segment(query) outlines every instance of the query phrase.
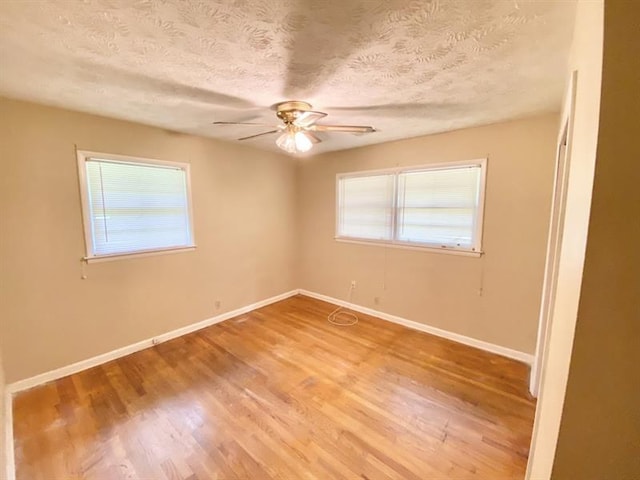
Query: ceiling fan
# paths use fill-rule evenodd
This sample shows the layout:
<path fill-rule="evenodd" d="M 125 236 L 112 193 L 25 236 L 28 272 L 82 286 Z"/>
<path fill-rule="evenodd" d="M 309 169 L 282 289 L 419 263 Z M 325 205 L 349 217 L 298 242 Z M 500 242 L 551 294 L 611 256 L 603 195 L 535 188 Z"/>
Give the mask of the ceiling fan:
<path fill-rule="evenodd" d="M 303 153 L 309 151 L 315 143 L 322 142 L 313 132 L 331 132 L 354 133 L 358 134 L 376 132 L 375 128 L 371 126 L 331 125 L 316 124 L 317 121 L 328 115 L 323 112 L 314 111 L 309 103 L 301 101 L 284 101 L 271 106 L 276 111 L 276 115 L 283 123 L 279 125 L 270 125 L 261 123 L 233 122 L 215 121 L 213 125 L 232 125 L 265 126 L 272 127 L 272 130 L 254 135 L 243 137 L 237 140 L 247 140 L 270 134 L 282 133 L 276 140 L 276 145 L 289 153 Z"/>

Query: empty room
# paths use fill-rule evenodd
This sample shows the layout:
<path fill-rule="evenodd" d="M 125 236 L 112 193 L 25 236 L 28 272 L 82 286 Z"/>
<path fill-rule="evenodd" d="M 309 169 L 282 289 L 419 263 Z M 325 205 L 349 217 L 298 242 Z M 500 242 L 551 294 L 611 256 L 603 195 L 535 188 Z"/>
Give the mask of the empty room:
<path fill-rule="evenodd" d="M 32 1 L 4 0 L 0 8 L 0 477 L 9 480 L 410 479 L 587 480 L 640 478 L 640 429 L 637 375 L 640 308 L 638 98 L 639 4 L 631 1 L 415 0 Z"/>

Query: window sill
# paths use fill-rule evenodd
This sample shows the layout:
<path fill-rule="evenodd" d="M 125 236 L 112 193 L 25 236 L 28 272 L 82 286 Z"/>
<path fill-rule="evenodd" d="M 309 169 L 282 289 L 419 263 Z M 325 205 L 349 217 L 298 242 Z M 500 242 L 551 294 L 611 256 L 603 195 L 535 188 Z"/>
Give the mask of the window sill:
<path fill-rule="evenodd" d="M 185 252 L 192 251 L 196 249 L 195 245 L 192 246 L 151 250 L 142 251 L 131 253 L 122 253 L 89 257 L 83 257 L 83 261 L 90 263 L 95 263 L 118 260 L 124 259 L 145 257 L 152 256 Z"/>
<path fill-rule="evenodd" d="M 440 248 L 407 244 L 401 243 L 395 243 L 371 240 L 372 241 L 358 239 L 354 239 L 342 237 L 333 237 L 338 242 L 356 244 L 383 247 L 421 251 L 427 253 L 433 253 L 454 255 L 480 258 L 484 253 L 481 251 L 477 251 L 448 248 Z"/>

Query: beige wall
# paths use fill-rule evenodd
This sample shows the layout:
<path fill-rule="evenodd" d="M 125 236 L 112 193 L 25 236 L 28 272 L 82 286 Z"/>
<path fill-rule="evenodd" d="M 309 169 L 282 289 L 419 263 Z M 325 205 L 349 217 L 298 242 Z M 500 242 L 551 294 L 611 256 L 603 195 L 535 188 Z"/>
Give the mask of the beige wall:
<path fill-rule="evenodd" d="M 0 298 L 1 338 L 7 382 L 13 382 L 115 349 L 296 288 L 293 265 L 295 248 L 295 162 L 289 158 L 237 145 L 173 133 L 140 125 L 0 98 L 0 220 L 0 267 L 2 271 Z M 82 280 L 81 258 L 85 253 L 74 144 L 82 149 L 191 163 L 197 251 L 92 264 L 86 267 L 87 280 Z M 221 310 L 216 310 L 214 300 L 221 300 Z"/>
<path fill-rule="evenodd" d="M 2 359 L 2 352 L 0 348 L 0 478 L 4 478 L 5 472 L 7 472 L 7 464 L 9 459 L 7 457 L 9 453 L 6 449 L 6 437 L 7 433 L 5 429 L 6 416 L 5 393 L 5 384 L 4 371 Z"/>
<path fill-rule="evenodd" d="M 637 186 L 640 179 L 640 95 L 640 57 L 638 53 L 638 35 L 640 31 L 640 2 L 606 0 L 604 12 L 604 51 L 602 75 L 602 90 L 596 166 L 584 272 L 573 351 L 553 473 L 555 479 L 577 478 L 585 480 L 608 479 L 630 480 L 640 478 L 640 252 L 640 191 Z"/>
<path fill-rule="evenodd" d="M 301 288 L 341 299 L 347 299 L 350 280 L 357 280 L 354 303 L 484 341 L 532 354 L 535 346 L 551 196 L 558 116 L 549 115 L 327 154 L 302 161 L 298 181 L 300 239 L 298 276 Z M 485 253 L 481 258 L 335 242 L 335 175 L 339 173 L 390 167 L 475 159 L 489 156 L 483 246 Z M 379 304 L 374 303 L 374 297 L 379 297 Z"/>
<path fill-rule="evenodd" d="M 0 159 L 3 169 L 0 192 L 1 233 L 0 256 L 4 283 L 0 299 L 7 380 L 13 382 L 115 349 L 297 287 L 345 299 L 351 278 L 358 281 L 354 302 L 491 343 L 530 353 L 534 349 L 557 126 L 556 114 L 324 155 L 297 163 L 283 156 L 130 123 L 5 99 L 0 101 Z M 476 258 L 334 242 L 334 175 L 339 172 L 477 158 L 489 155 L 483 258 Z M 91 264 L 86 267 L 87 280 L 81 280 L 84 247 L 74 143 L 81 149 L 191 162 L 197 251 L 193 252 Z M 213 306 L 217 298 L 223 303 L 219 311 Z"/>

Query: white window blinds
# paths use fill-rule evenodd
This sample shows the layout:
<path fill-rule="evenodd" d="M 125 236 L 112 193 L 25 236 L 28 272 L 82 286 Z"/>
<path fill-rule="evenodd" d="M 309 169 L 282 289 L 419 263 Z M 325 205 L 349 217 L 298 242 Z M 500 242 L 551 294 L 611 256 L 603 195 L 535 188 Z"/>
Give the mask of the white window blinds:
<path fill-rule="evenodd" d="M 483 198 L 484 192 L 484 171 L 486 160 L 408 169 L 395 169 L 382 173 L 365 174 L 361 173 L 340 175 L 338 179 L 337 220 L 337 238 L 366 240 L 405 245 L 455 249 L 479 252 L 480 248 Z"/>
<path fill-rule="evenodd" d="M 84 180 L 85 219 L 88 223 L 87 235 L 88 258 L 188 247 L 193 246 L 190 219 L 187 165 L 117 161 L 87 156 L 84 160 L 85 176 Z"/>
<path fill-rule="evenodd" d="M 373 175 L 371 176 L 358 176 L 341 179 L 339 186 L 339 219 L 338 236 L 380 240 L 392 240 L 394 181 L 394 175 Z"/>
<path fill-rule="evenodd" d="M 455 247 L 472 248 L 474 241 L 479 195 L 480 166 L 419 171 L 400 173 L 398 177 L 399 186 L 398 211 L 398 240 L 405 242 Z"/>

